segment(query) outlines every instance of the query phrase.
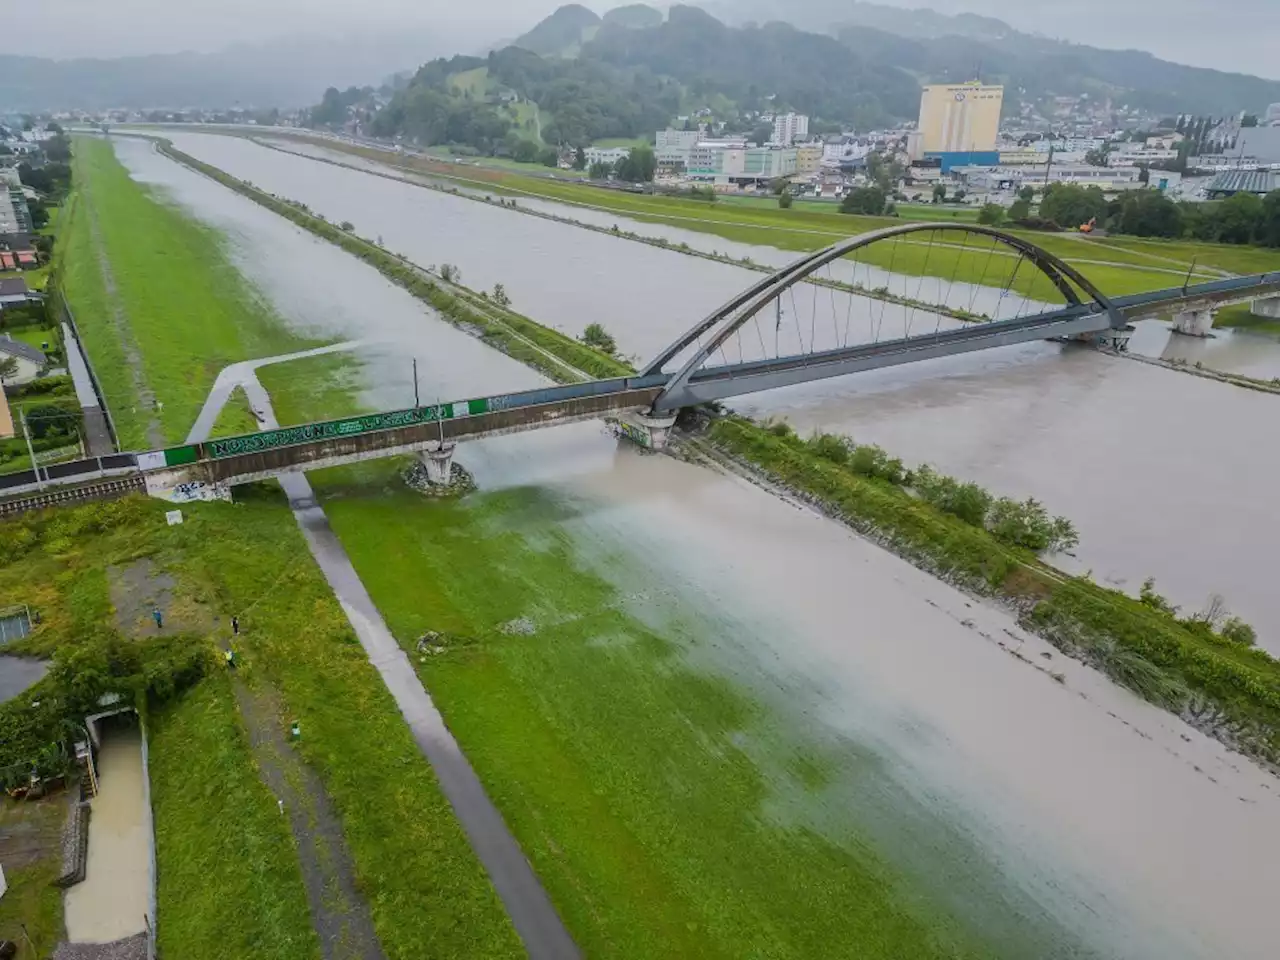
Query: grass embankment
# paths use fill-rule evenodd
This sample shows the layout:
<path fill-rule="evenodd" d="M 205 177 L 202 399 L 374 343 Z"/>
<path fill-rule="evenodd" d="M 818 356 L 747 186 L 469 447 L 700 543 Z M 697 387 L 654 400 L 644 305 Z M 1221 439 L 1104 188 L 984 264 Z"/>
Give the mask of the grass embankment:
<path fill-rule="evenodd" d="M 66 229 L 64 289 L 114 415 L 124 450 L 148 447 L 147 427 L 154 417 L 166 442 L 183 440 L 220 369 L 232 362 L 306 349 L 320 343 L 292 333 L 230 263 L 220 233 L 198 222 L 129 177 L 107 141 L 76 137 L 74 167 L 79 198 Z M 142 398 L 149 391 L 161 409 L 151 408 Z"/>
<path fill-rule="evenodd" d="M 1280 663 L 1264 652 L 1233 643 L 1203 625 L 1179 619 L 1170 612 L 1098 585 L 1087 578 L 1071 577 L 1043 564 L 1031 552 L 1008 547 L 983 528 L 972 526 L 889 483 L 863 476 L 819 456 L 813 446 L 792 435 L 781 435 L 735 417 L 716 421 L 709 434 L 715 444 L 791 488 L 814 499 L 840 520 L 882 542 L 918 566 L 972 590 L 1010 600 L 1022 606 L 1024 624 L 1159 705 L 1192 718 L 1200 727 L 1253 756 L 1280 763 Z"/>
<path fill-rule="evenodd" d="M 161 148 L 166 155 L 204 174 L 338 246 L 375 267 L 382 274 L 428 304 L 450 322 L 478 331 L 484 342 L 561 382 L 575 378 L 563 365 L 545 355 L 545 350 L 591 377 L 623 376 L 633 371 L 627 364 L 582 344 L 568 336 L 534 322 L 475 293 L 431 275 L 421 269 L 370 242 L 325 221 L 300 206 L 259 189 L 164 143 Z"/>
<path fill-rule="evenodd" d="M 185 695 L 181 702 L 154 713 L 150 727 L 150 768 L 158 860 L 158 948 L 164 955 L 203 960 L 225 957 L 270 955 L 281 960 L 312 960 L 320 955 L 318 938 L 308 922 L 308 910 L 292 838 L 271 794 L 258 777 L 227 677 L 214 674 Z"/>
<path fill-rule="evenodd" d="M 423 157 L 407 157 L 344 143 L 328 144 L 334 149 L 371 159 L 384 165 L 439 177 L 513 196 L 530 196 L 617 214 L 643 222 L 670 226 L 711 234 L 742 243 L 798 251 L 812 251 L 858 233 L 903 224 L 901 219 L 843 215 L 829 205 L 813 204 L 781 211 L 775 204 L 728 201 L 712 203 L 680 197 L 642 195 L 513 172 L 503 172 Z M 881 243 L 858 252 L 856 262 L 912 276 L 931 276 L 1001 288 L 1050 302 L 1061 302 L 1061 295 L 1031 266 L 1014 272 L 1019 256 L 1000 245 L 991 256 L 991 244 L 957 235 L 931 243 L 926 233 L 898 241 Z M 1105 293 L 1118 296 L 1181 285 L 1191 264 L 1121 247 L 1102 239 L 1087 241 L 1075 235 L 1020 232 L 1024 237 L 1067 260 Z M 1218 279 L 1219 273 L 1198 268 L 1192 276 L 1200 280 Z M 707 255 L 660 241 L 656 244 L 700 256 Z M 628 239 L 655 242 L 634 231 L 623 233 Z M 1280 265 L 1280 255 L 1271 255 L 1274 262 Z M 525 210 L 535 216 L 550 214 Z"/>
<path fill-rule="evenodd" d="M 1219 309 L 1214 318 L 1214 326 L 1228 329 L 1247 330 L 1260 333 L 1280 335 L 1280 319 L 1261 317 L 1253 314 L 1250 305 L 1243 304 Z"/>
<path fill-rule="evenodd" d="M 773 821 L 760 810 L 781 776 L 800 790 L 821 790 L 822 774 L 808 781 L 762 707 L 729 682 L 696 672 L 684 661 L 681 643 L 628 612 L 626 599 L 577 557 L 560 505 L 535 490 L 507 490 L 456 501 L 426 502 L 395 479 L 392 465 L 366 466 L 319 477 L 330 521 L 396 637 L 410 653 L 453 730 L 587 957 L 951 957 L 990 954 L 974 946 L 982 938 L 908 886 L 854 834 L 834 839 Z M 739 739 L 776 745 L 783 774 L 765 774 Z M 429 630 L 442 634 L 428 642 L 442 651 L 421 655 L 415 641 Z M 532 634 L 508 626 L 527 621 Z"/>
<path fill-rule="evenodd" d="M 294 846 L 268 791 L 261 785 L 220 666 L 213 665 L 212 635 L 227 636 L 229 615 L 238 614 L 243 632 L 236 642 L 246 677 L 277 689 L 289 719 L 299 719 L 305 734 L 296 748 L 319 775 L 340 817 L 362 894 L 367 898 L 382 947 L 392 960 L 433 956 L 516 957 L 520 945 L 485 875 L 381 679 L 366 657 L 281 499 L 248 488 L 234 509 L 218 504 L 186 504 L 183 525 L 167 526 L 164 503 L 137 498 L 31 515 L 1 525 L 0 606 L 21 602 L 41 611 L 43 623 L 13 651 L 56 656 L 47 684 L 71 683 L 70 689 L 95 698 L 100 657 L 135 658 L 150 701 L 171 701 L 158 711 L 152 756 L 159 878 L 158 930 L 170 956 L 315 956 Z M 52 740 L 57 718 L 35 729 L 28 712 L 0 711 L 5 750 L 34 752 Z M 151 636 L 148 590 L 157 592 L 174 636 Z M 126 574 L 145 558 L 153 572 L 140 587 Z M 181 695 L 201 666 L 215 674 Z"/>

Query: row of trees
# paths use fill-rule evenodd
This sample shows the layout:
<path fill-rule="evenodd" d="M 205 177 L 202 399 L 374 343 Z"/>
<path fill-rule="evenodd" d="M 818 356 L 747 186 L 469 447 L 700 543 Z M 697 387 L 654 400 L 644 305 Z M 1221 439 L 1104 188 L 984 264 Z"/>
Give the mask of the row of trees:
<path fill-rule="evenodd" d="M 1147 190 L 1133 191 L 1109 202 L 1099 188 L 1068 185 L 1052 185 L 1045 193 L 1040 204 L 1039 219 L 1069 228 L 1095 220 L 1114 233 L 1145 237 L 1184 238 L 1238 245 L 1253 244 L 1280 248 L 1280 190 L 1263 198 L 1243 192 L 1221 202 L 1196 204 L 1176 203 L 1159 191 Z M 1020 198 L 1008 214 L 1013 221 L 1027 220 L 1031 206 Z"/>

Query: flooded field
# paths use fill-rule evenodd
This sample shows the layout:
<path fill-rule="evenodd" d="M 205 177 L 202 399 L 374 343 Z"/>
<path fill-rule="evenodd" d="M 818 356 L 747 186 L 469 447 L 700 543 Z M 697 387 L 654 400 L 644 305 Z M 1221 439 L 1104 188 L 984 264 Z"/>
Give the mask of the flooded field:
<path fill-rule="evenodd" d="M 1268 908 L 1280 881 L 1280 799 L 1273 778 L 1022 632 L 1008 612 L 978 603 L 815 514 L 735 477 L 622 447 L 595 424 L 467 443 L 459 455 L 485 496 L 518 488 L 553 506 L 525 520 L 530 543 L 561 530 L 582 569 L 613 583 L 633 613 L 674 642 L 688 668 L 732 683 L 761 707 L 751 723 L 734 732 L 707 732 L 707 756 L 737 749 L 752 758 L 769 789 L 752 816 L 778 830 L 809 832 L 851 852 L 866 846 L 902 876 L 904 902 L 963 919 L 1001 954 L 1013 957 L 1266 958 L 1275 954 Z M 756 415 L 784 415 L 802 428 L 840 429 L 1010 494 L 1037 496 L 1081 530 L 1080 567 L 1131 587 L 1150 574 L 1179 603 L 1197 605 L 1216 590 L 1269 641 L 1280 641 L 1280 611 L 1267 569 L 1278 529 L 1264 487 L 1279 465 L 1275 445 L 1258 442 L 1276 399 L 1059 344 L 1034 344 L 748 398 L 735 405 Z M 423 263 L 455 262 L 471 287 L 507 286 L 519 310 L 575 333 L 591 319 L 606 323 L 627 352 L 650 353 L 757 275 L 265 150 L 246 141 L 182 134 L 179 148 L 356 228 Z M 430 391 L 454 398 L 533 385 L 537 375 L 448 326 L 372 269 L 135 143 L 117 148 L 131 170 L 228 235 L 241 265 L 286 322 L 311 332 L 379 343 L 361 354 L 366 402 L 390 406 L 410 388 L 406 357 L 415 355 Z M 822 758 L 816 785 L 793 775 L 800 755 Z"/>

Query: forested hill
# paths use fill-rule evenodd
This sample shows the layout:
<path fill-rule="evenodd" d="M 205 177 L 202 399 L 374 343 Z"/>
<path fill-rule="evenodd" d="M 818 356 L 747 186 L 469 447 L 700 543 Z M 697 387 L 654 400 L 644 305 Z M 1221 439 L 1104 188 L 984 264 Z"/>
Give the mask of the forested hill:
<path fill-rule="evenodd" d="M 1242 111 L 1262 113 L 1270 103 L 1280 102 L 1280 82 L 1241 74 L 1193 67 L 1166 61 L 1141 51 L 1100 49 L 1022 32 L 1000 20 L 966 14 L 950 16 L 928 9 L 911 9 L 847 0 L 709 0 L 701 5 L 730 24 L 783 20 L 806 30 L 838 36 L 851 49 L 879 67 L 908 70 L 929 82 L 969 81 L 979 69 L 984 79 L 1021 91 L 1023 100 L 1036 101 L 1051 96 L 1088 94 L 1164 114 L 1228 115 Z"/>
<path fill-rule="evenodd" d="M 877 66 L 831 37 L 805 33 L 778 22 L 761 27 L 731 28 L 693 7 L 673 6 L 665 22 L 657 11 L 636 3 L 600 17 L 579 6 L 563 7 L 513 44 L 484 58 L 456 57 L 428 62 L 375 118 L 372 131 L 378 136 L 404 136 L 426 145 L 463 144 L 483 152 L 512 152 L 519 142 L 584 145 L 600 139 L 647 137 L 677 116 L 714 103 L 723 120 L 738 112 L 793 109 L 836 126 L 870 127 L 913 116 L 920 102 L 917 84 L 905 71 Z"/>
<path fill-rule="evenodd" d="M 583 49 L 583 56 L 619 66 L 637 67 L 677 79 L 696 96 L 724 95 L 746 110 L 791 109 L 828 121 L 842 122 L 863 129 L 916 114 L 919 104 L 919 86 L 909 74 L 881 62 L 874 63 L 830 37 L 804 32 L 778 21 L 759 27 L 730 28 L 698 8 L 677 5 L 670 10 L 667 21 L 652 29 L 636 31 L 604 24 Z"/>

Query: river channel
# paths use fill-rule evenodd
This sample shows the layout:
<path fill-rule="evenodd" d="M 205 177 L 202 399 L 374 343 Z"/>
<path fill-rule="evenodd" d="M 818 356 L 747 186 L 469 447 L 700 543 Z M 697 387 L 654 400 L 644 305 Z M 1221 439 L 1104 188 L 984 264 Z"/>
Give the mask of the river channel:
<path fill-rule="evenodd" d="M 850 757 L 849 772 L 815 793 L 798 793 L 781 777 L 759 816 L 838 838 L 853 830 L 942 907 L 983 930 L 1005 955 L 1023 957 L 1274 957 L 1273 898 L 1280 885 L 1280 789 L 1259 769 L 1022 633 L 1006 612 L 979 604 L 819 516 L 732 476 L 622 446 L 593 424 L 468 443 L 459 454 L 484 491 L 518 484 L 554 493 L 577 550 L 603 576 L 616 578 L 621 555 L 635 604 L 655 624 L 686 616 L 715 639 L 687 653 L 696 668 L 732 678 L 770 708 L 791 737 Z M 1262 488 L 1280 453 L 1258 439 L 1276 399 L 1080 350 L 1037 345 L 758 398 L 753 410 L 785 414 L 803 426 L 835 426 L 1015 494 L 1034 494 L 1076 520 L 1086 546 L 1080 560 L 1125 580 L 1154 572 L 1169 593 L 1198 600 L 1215 588 L 1259 624 L 1280 622 L 1265 572 L 1275 531 Z M 591 318 L 604 321 L 630 351 L 645 353 L 753 279 L 753 274 L 281 154 L 238 140 L 180 134 L 178 147 L 341 221 L 425 263 L 454 262 L 474 287 L 505 283 L 519 309 L 575 332 Z M 228 235 L 236 261 L 288 323 L 303 331 L 384 344 L 365 354 L 369 404 L 388 403 L 410 388 L 404 357 L 417 355 L 428 390 L 453 398 L 535 385 L 537 375 L 445 324 L 367 266 L 135 142 L 116 148 L 131 172 Z"/>

